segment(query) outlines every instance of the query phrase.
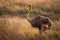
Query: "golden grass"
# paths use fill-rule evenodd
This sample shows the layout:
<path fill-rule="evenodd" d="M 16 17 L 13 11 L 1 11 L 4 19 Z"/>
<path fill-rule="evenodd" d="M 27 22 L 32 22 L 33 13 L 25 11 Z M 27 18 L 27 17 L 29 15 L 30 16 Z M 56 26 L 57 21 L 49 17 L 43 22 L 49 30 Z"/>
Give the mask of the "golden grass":
<path fill-rule="evenodd" d="M 32 37 L 34 37 L 34 35 L 38 35 L 38 32 L 35 29 L 29 26 L 29 24 L 26 19 L 23 19 L 18 17 L 8 17 L 8 18 L 4 18 L 5 19 L 1 18 L 1 20 L 0 21 L 2 22 L 2 25 L 0 23 L 1 27 L 0 27 L 1 29 L 0 29 L 1 31 L 0 31 L 2 33 L 1 36 L 3 36 L 5 38 L 5 35 L 10 37 L 8 38 L 9 40 L 12 38 L 12 40 L 14 39 L 14 40 L 17 40 L 17 38 L 15 39 L 15 37 L 18 37 L 19 38 L 18 40 L 20 39 L 23 39 L 24 40 L 24 39 L 30 39 L 30 37 L 32 38 Z M 25 38 L 25 37 L 28 37 L 28 38 Z M 6 35 L 5 33 L 7 33 Z M 20 38 L 21 36 L 22 38 Z M 5 33 L 2 32 L 5 32 Z M 4 40 L 4 39 L 1 39 Z M 35 34 L 33 35 L 33 34 Z M 4 22 L 3 22 L 4 21 Z M 3 23 L 4 23 L 4 24 Z M 5 26 L 4 26 L 5 25 Z M 18 37 L 19 36 L 19 37 Z M 1 37 L 2 38 L 2 37 Z M 10 38 L 11 37 L 11 38 Z M 13 38 L 12 37 L 13 37 Z M 7 38 L 6 39 L 7 39 Z"/>
<path fill-rule="evenodd" d="M 1 21 L 0 26 L 0 39 L 2 40 L 55 40 L 59 39 L 60 32 L 59 31 L 55 31 L 54 28 L 54 27 L 50 30 L 48 30 L 45 32 L 41 34 L 43 35 L 39 34 L 39 32 L 37 28 L 35 28 L 31 27 L 31 26 L 26 19 L 15 16 L 11 17 L 12 16 L 7 17 L 9 16 L 4 17 L 6 16 L 2 17 L 0 17 L 0 23 Z M 58 34 L 58 38 L 54 38 L 56 34 L 57 36 Z M 5 39 L 3 39 L 3 38 L 4 38 Z M 42 39 L 40 39 L 40 38 L 41 38 Z"/>
<path fill-rule="evenodd" d="M 52 2 L 52 0 L 49 0 L 50 1 L 42 0 L 40 1 L 41 0 L 37 1 L 37 0 L 35 0 L 35 1 L 34 0 L 25 0 L 25 1 L 22 0 L 13 0 L 12 2 L 11 0 L 2 0 L 0 1 L 0 11 L 1 13 L 0 14 L 2 15 L 0 16 L 0 40 L 60 40 L 60 19 L 58 21 L 54 20 L 54 17 L 56 19 L 60 17 L 57 17 L 58 15 L 56 15 L 54 11 L 60 11 L 55 9 L 56 8 L 58 9 L 58 7 L 56 5 L 53 5 L 53 3 L 51 3 Z M 33 8 L 32 8 L 31 14 L 32 16 L 31 16 L 33 18 L 35 16 L 43 14 L 42 15 L 47 15 L 48 17 L 51 17 L 53 20 L 54 21 L 54 25 L 53 24 L 50 30 L 47 30 L 41 34 L 39 34 L 39 31 L 38 28 L 34 28 L 30 25 L 30 23 L 25 19 L 25 17 L 24 18 L 20 16 L 24 16 L 24 14 L 26 14 L 27 12 L 24 11 L 28 11 L 29 8 L 28 8 L 28 6 L 27 6 L 28 4 L 33 4 L 33 6 L 32 6 Z M 40 3 L 38 4 L 38 2 L 41 2 L 42 4 L 40 5 Z M 14 15 L 17 15 L 17 16 L 14 16 Z M 40 13 L 42 13 L 40 14 Z M 12 14 L 14 14 L 12 15 Z M 33 2 L 34 1 L 34 2 Z M 24 3 L 23 3 L 24 2 Z M 26 4 L 25 4 L 26 3 Z M 48 3 L 48 4 L 47 4 Z M 50 3 L 51 3 L 51 4 Z M 58 13 L 58 12 L 57 12 Z M 5 14 L 6 13 L 6 14 Z M 11 14 L 11 15 L 10 15 Z M 60 15 L 59 16 L 60 16 Z"/>

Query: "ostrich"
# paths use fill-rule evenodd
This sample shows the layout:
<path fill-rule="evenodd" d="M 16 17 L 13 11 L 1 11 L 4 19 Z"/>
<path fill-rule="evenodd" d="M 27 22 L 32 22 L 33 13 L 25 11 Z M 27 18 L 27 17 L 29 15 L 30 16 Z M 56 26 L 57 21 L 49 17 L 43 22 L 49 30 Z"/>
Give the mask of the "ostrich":
<path fill-rule="evenodd" d="M 29 9 L 28 16 L 27 14 L 26 18 L 31 25 L 33 27 L 34 27 L 38 28 L 41 33 L 48 29 L 50 29 L 52 24 L 52 20 L 49 18 L 45 16 L 38 16 L 31 20 L 30 21 L 29 14 L 30 12 L 32 7 L 33 6 L 29 5 L 30 8 Z"/>

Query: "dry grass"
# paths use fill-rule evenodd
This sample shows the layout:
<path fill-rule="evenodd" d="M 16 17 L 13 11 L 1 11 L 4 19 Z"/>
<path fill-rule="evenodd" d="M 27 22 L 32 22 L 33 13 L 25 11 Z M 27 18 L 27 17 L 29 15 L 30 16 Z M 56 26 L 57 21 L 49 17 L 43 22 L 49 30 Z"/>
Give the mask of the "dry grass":
<path fill-rule="evenodd" d="M 60 6 L 59 6 L 60 4 L 59 1 L 56 0 L 54 1 L 54 0 L 52 1 L 52 0 L 50 0 L 48 1 L 48 0 L 42 0 L 40 1 L 40 0 L 37 1 L 37 0 L 35 0 L 35 1 L 34 0 L 25 0 L 24 2 L 23 0 L 0 0 L 0 40 L 60 40 L 60 29 L 59 28 L 60 28 L 60 19 L 59 18 L 60 18 L 60 11 L 59 10 L 60 10 Z M 31 18 L 33 18 L 39 15 L 47 15 L 48 17 L 51 17 L 51 18 L 54 21 L 54 24 L 52 26 L 50 30 L 46 30 L 45 32 L 42 33 L 42 34 L 39 34 L 39 31 L 38 28 L 33 28 L 33 27 L 32 28 L 28 21 L 26 20 L 25 15 L 28 13 L 28 9 L 29 9 L 28 4 L 32 4 L 32 9 L 30 13 Z M 28 1 L 28 2 L 27 1 Z M 34 1 L 34 2 L 33 1 Z M 56 3 L 56 4 L 55 4 Z M 57 5 L 57 6 L 56 6 Z M 59 19 L 59 20 L 58 20 Z"/>
<path fill-rule="evenodd" d="M 60 29 L 56 27 L 53 27 L 54 25 L 53 25 L 51 30 L 47 30 L 47 31 L 41 34 L 39 34 L 39 32 L 37 28 L 33 28 L 33 27 L 31 27 L 31 26 L 26 19 L 15 16 L 12 17 L 10 16 L 8 17 L 8 16 L 3 16 L 3 17 L 0 17 L 0 21 L 1 23 L 0 23 L 0 40 L 56 40 L 59 39 L 60 36 L 59 35 L 60 35 L 60 32 L 58 30 L 55 29 Z M 58 25 L 58 24 L 57 25 Z M 56 36 L 57 36 L 57 37 Z M 56 38 L 55 38 L 56 37 Z M 41 38 L 41 39 L 40 39 Z"/>
<path fill-rule="evenodd" d="M 2 24 L 4 23 L 4 25 L 1 25 L 1 24 L 0 25 L 2 26 L 0 27 L 1 28 L 0 31 L 1 33 L 0 34 L 1 34 L 1 37 L 0 38 L 1 38 L 1 40 L 4 40 L 7 39 L 8 40 L 9 39 L 9 40 L 20 40 L 21 39 L 21 40 L 29 40 L 31 38 L 31 39 L 34 39 L 35 36 L 38 36 L 38 30 L 36 30 L 35 29 L 29 26 L 29 24 L 26 19 L 23 19 L 18 17 L 8 17 L 8 18 L 1 18 L 1 20 L 0 21 L 2 22 Z M 6 34 L 7 38 L 5 37 Z M 4 37 L 5 39 L 2 39 Z M 4 21 L 4 22 L 3 22 Z M 5 25 L 5 26 L 4 25 Z M 27 38 L 28 37 L 28 38 Z"/>

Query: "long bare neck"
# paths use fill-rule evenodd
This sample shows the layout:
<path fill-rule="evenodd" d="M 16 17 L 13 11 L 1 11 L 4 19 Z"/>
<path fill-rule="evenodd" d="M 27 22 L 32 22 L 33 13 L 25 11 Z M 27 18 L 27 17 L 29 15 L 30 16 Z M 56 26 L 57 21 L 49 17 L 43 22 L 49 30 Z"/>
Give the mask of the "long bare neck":
<path fill-rule="evenodd" d="M 30 5 L 28 5 L 29 7 L 28 13 L 26 17 L 26 18 L 30 23 L 31 21 L 29 15 L 29 14 L 31 11 L 32 6 Z"/>

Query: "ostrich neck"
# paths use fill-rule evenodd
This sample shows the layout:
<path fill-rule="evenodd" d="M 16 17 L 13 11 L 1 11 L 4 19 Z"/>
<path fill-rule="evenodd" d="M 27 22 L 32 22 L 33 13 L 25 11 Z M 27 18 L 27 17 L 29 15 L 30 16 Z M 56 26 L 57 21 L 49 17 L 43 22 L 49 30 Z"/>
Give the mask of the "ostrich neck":
<path fill-rule="evenodd" d="M 26 17 L 27 21 L 30 23 L 31 23 L 31 19 L 30 19 L 29 15 L 31 11 L 32 6 L 30 4 L 29 7 L 28 13 Z"/>
<path fill-rule="evenodd" d="M 26 18 L 29 23 L 31 23 L 31 20 L 29 16 L 27 14 Z"/>

